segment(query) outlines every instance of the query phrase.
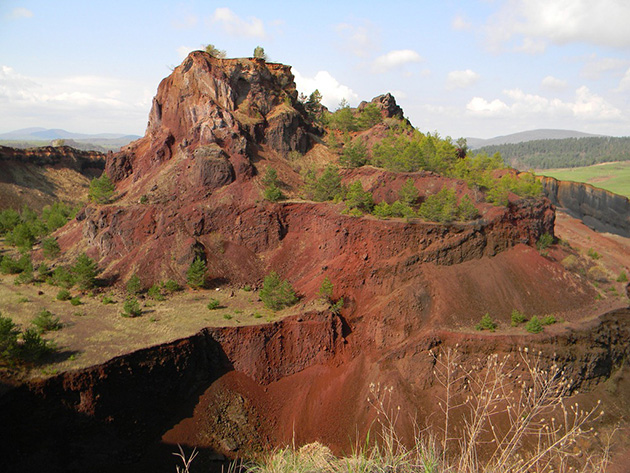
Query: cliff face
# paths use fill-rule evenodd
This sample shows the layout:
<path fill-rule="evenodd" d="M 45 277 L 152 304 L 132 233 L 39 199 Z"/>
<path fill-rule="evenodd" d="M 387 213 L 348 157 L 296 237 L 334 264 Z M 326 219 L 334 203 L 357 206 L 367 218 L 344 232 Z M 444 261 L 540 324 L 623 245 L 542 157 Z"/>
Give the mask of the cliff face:
<path fill-rule="evenodd" d="M 565 210 L 572 216 L 580 219 L 587 225 L 597 231 L 610 232 L 626 237 L 630 237 L 630 200 L 625 197 L 593 186 L 589 184 L 566 181 L 559 181 L 551 177 L 541 177 L 544 191 L 547 197 L 557 206 Z"/>
<path fill-rule="evenodd" d="M 306 152 L 310 144 L 307 132 L 316 130 L 307 121 L 303 107 L 297 100 L 297 92 L 289 66 L 252 59 L 219 59 L 200 51 L 192 52 L 160 85 L 152 106 L 145 136 L 108 160 L 107 171 L 114 181 L 120 181 L 133 173 L 136 180 L 156 166 L 180 154 L 193 161 L 198 172 L 216 184 L 226 185 L 240 175 L 251 176 L 253 171 L 249 157 L 255 156 L 258 147 L 266 145 L 282 155 L 292 151 Z M 214 171 L 227 174 L 229 178 L 218 182 L 212 177 Z M 194 184 L 204 184 L 203 180 Z"/>
<path fill-rule="evenodd" d="M 3 170 L 0 174 L 0 210 L 7 208 L 20 209 L 25 204 L 38 212 L 46 205 L 59 200 L 76 205 L 85 198 L 90 179 L 100 176 L 105 166 L 105 154 L 93 151 L 81 151 L 67 146 L 20 149 L 0 146 L 0 166 Z"/>

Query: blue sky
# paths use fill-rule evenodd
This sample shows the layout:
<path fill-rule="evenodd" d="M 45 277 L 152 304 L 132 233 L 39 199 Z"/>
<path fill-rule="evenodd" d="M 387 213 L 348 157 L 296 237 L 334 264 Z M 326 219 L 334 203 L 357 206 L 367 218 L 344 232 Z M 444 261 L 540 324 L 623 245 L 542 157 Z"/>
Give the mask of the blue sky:
<path fill-rule="evenodd" d="M 292 65 L 299 90 L 308 94 L 316 87 L 324 94 L 324 103 L 334 110 L 343 97 L 353 105 L 385 92 L 392 92 L 414 125 L 422 131 L 437 131 L 443 136 L 471 136 L 485 138 L 538 128 L 558 128 L 621 136 L 630 136 L 630 13 L 629 0 L 542 0 L 342 1 L 333 2 L 257 1 L 222 2 L 206 1 L 98 1 L 1 0 L 0 5 L 0 132 L 35 126 L 87 133 L 113 132 L 143 134 L 151 102 L 160 82 L 189 52 L 211 42 L 232 57 L 250 56 L 257 45 L 263 46 L 271 60 Z"/>

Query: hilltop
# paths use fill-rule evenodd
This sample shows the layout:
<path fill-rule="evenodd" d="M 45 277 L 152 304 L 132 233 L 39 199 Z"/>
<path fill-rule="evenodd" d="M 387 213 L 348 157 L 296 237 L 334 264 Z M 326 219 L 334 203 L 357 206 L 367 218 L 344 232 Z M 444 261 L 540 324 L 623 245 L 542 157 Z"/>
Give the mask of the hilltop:
<path fill-rule="evenodd" d="M 573 138 L 598 137 L 604 137 L 601 135 L 591 134 L 573 130 L 551 129 L 536 129 L 485 139 L 470 137 L 466 138 L 468 146 L 472 149 L 476 149 L 491 146 L 496 146 L 500 145 L 521 143 L 530 141 L 545 140 L 553 140 Z"/>

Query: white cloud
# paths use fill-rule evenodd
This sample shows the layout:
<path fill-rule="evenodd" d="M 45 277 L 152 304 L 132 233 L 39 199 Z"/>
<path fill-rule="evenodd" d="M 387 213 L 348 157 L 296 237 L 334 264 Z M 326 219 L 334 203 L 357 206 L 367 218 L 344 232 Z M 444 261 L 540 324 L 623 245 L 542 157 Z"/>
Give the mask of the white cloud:
<path fill-rule="evenodd" d="M 219 23 L 228 34 L 240 37 L 253 37 L 262 39 L 266 38 L 266 34 L 262 20 L 252 16 L 245 20 L 236 15 L 233 11 L 226 7 L 222 7 L 216 9 L 211 19 L 213 23 Z"/>
<path fill-rule="evenodd" d="M 599 0 L 595 2 L 591 0 L 506 0 L 501 3 L 498 11 L 490 18 L 485 30 L 491 46 L 495 49 L 509 48 L 511 40 L 521 41 L 521 46 L 515 48 L 528 52 L 542 52 L 547 44 L 565 44 L 579 42 L 611 47 L 626 48 L 630 47 L 630 36 L 627 32 L 627 24 L 630 17 L 630 2 L 623 0 Z"/>
<path fill-rule="evenodd" d="M 551 76 L 546 76 L 541 82 L 542 87 L 549 90 L 562 90 L 566 88 L 568 84 L 566 80 L 564 80 Z"/>
<path fill-rule="evenodd" d="M 30 10 L 26 8 L 20 7 L 16 7 L 9 13 L 5 16 L 9 19 L 13 19 L 32 18 L 34 13 Z"/>
<path fill-rule="evenodd" d="M 376 26 L 369 21 L 365 20 L 362 25 L 354 25 L 346 23 L 341 23 L 335 26 L 335 30 L 342 40 L 343 47 L 355 55 L 361 57 L 368 57 L 372 52 L 378 48 L 378 35 Z"/>
<path fill-rule="evenodd" d="M 318 71 L 314 77 L 303 76 L 298 70 L 294 69 L 292 71 L 294 75 L 297 88 L 300 92 L 308 96 L 317 88 L 322 95 L 322 103 L 327 107 L 332 110 L 336 109 L 341 100 L 344 99 L 351 103 L 356 103 L 358 96 L 354 91 L 347 86 L 341 84 L 327 71 Z"/>
<path fill-rule="evenodd" d="M 528 94 L 517 88 L 502 91 L 509 100 L 494 99 L 490 101 L 480 97 L 474 97 L 467 105 L 467 110 L 472 114 L 482 116 L 489 116 L 510 118 L 537 117 L 544 119 L 573 118 L 578 120 L 591 122 L 617 120 L 623 118 L 622 112 L 600 96 L 590 91 L 585 85 L 575 91 L 574 101 L 563 101 L 557 98 L 549 98 L 534 94 Z"/>
<path fill-rule="evenodd" d="M 509 108 L 506 103 L 498 99 L 495 99 L 491 101 L 488 101 L 483 98 L 479 97 L 473 97 L 469 103 L 467 104 L 466 109 L 476 115 L 493 116 L 500 115 L 509 110 Z"/>
<path fill-rule="evenodd" d="M 461 15 L 457 15 L 453 20 L 451 25 L 454 30 L 463 31 L 467 31 L 472 29 L 472 24 Z"/>
<path fill-rule="evenodd" d="M 450 90 L 460 88 L 465 88 L 469 87 L 478 81 L 481 76 L 477 73 L 469 69 L 464 70 L 454 71 L 449 72 L 447 76 L 446 87 Z"/>
<path fill-rule="evenodd" d="M 2 65 L 0 69 L 0 100 L 3 112 L 0 116 L 0 129 L 9 130 L 30 126 L 40 126 L 54 128 L 66 128 L 72 131 L 97 132 L 123 132 L 138 133 L 144 125 L 150 108 L 152 94 L 145 84 L 128 80 L 98 76 L 71 76 L 58 78 L 28 77 L 18 73 L 13 68 Z"/>
<path fill-rule="evenodd" d="M 374 72 L 382 73 L 402 66 L 411 63 L 419 62 L 423 59 L 416 51 L 408 49 L 403 50 L 393 50 L 384 55 L 377 57 L 372 64 L 372 68 Z"/>

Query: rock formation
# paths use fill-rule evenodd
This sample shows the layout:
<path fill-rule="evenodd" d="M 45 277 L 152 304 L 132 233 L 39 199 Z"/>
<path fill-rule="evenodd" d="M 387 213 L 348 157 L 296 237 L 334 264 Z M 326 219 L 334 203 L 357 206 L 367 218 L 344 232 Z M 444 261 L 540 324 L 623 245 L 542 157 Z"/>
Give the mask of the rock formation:
<path fill-rule="evenodd" d="M 613 233 L 626 237 L 630 237 L 630 200 L 626 197 L 593 186 L 589 184 L 567 181 L 559 181 L 554 178 L 544 176 L 540 178 L 546 195 L 555 205 L 561 208 L 574 217 L 580 219 L 587 225 L 595 230 Z"/>

